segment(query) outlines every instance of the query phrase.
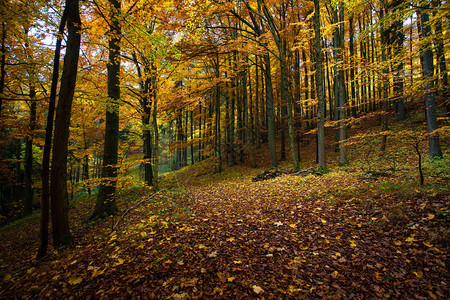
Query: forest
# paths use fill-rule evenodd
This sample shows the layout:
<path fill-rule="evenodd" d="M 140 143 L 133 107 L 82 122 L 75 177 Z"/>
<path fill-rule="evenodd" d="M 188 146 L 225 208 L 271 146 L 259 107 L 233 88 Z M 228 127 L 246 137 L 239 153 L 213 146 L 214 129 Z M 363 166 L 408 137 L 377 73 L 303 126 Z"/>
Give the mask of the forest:
<path fill-rule="evenodd" d="M 450 5 L 444 0 L 312 0 L 64 0 L 1 0 L 0 107 L 0 299 L 23 298 L 274 299 L 370 298 L 450 299 L 450 197 L 449 190 L 450 94 L 447 62 L 450 58 Z"/>

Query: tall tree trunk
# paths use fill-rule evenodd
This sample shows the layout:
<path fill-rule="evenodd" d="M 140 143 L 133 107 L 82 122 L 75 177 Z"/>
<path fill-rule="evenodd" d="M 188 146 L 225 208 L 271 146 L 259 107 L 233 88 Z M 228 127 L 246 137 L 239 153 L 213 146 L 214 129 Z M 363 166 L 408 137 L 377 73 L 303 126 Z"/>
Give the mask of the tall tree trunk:
<path fill-rule="evenodd" d="M 202 105 L 203 104 L 199 103 L 199 134 L 198 151 L 198 160 L 199 162 L 202 161 L 202 134 L 203 136 L 202 129 Z"/>
<path fill-rule="evenodd" d="M 176 118 L 176 138 L 177 144 L 176 151 L 176 155 L 175 170 L 177 170 L 181 169 L 182 165 L 182 154 L 181 145 L 180 145 L 184 138 L 183 136 L 182 123 L 182 111 L 180 108 L 177 113 L 178 114 Z"/>
<path fill-rule="evenodd" d="M 286 102 L 286 107 L 288 134 L 290 146 L 290 150 L 291 158 L 293 162 L 294 170 L 299 170 L 299 164 L 296 147 L 295 146 L 295 136 L 293 120 L 293 110 L 292 99 L 289 90 L 289 85 L 288 78 L 286 72 L 286 41 L 282 40 L 282 44 L 281 47 L 284 48 L 280 52 L 280 60 L 281 82 L 281 100 Z"/>
<path fill-rule="evenodd" d="M 153 181 L 152 158 L 152 137 L 150 127 L 150 107 L 143 117 L 143 123 L 144 127 L 143 132 L 143 141 L 144 163 L 144 180 L 148 186 L 153 186 Z M 151 104 L 146 104 L 149 105 Z"/>
<path fill-rule="evenodd" d="M 406 109 L 404 101 L 403 86 L 404 86 L 403 65 L 403 57 L 404 53 L 403 48 L 404 39 L 403 26 L 403 18 L 399 19 L 398 16 L 393 22 L 390 32 L 392 36 L 391 35 L 390 41 L 392 45 L 394 56 L 396 60 L 394 63 L 395 68 L 394 79 L 394 86 L 393 86 L 398 119 L 400 121 L 406 120 Z M 404 0 L 394 0 L 390 5 L 392 10 L 395 15 L 399 15 L 396 13 L 400 10 Z"/>
<path fill-rule="evenodd" d="M 265 81 L 266 93 L 266 108 L 267 118 L 268 134 L 269 148 L 271 160 L 271 164 L 272 168 L 278 168 L 278 163 L 276 155 L 275 132 L 275 119 L 274 110 L 273 93 L 271 73 L 271 69 L 270 58 L 268 53 L 264 54 L 265 68 L 265 75 L 266 83 Z"/>
<path fill-rule="evenodd" d="M 255 130 L 256 148 L 260 148 L 261 144 L 261 140 L 260 129 L 261 125 L 260 122 L 260 108 L 259 104 L 260 102 L 260 97 L 259 76 L 259 70 L 260 66 L 258 64 L 258 55 L 255 55 Z"/>
<path fill-rule="evenodd" d="M 339 33 L 338 37 L 339 43 L 339 48 L 338 52 L 339 60 L 341 65 L 338 72 L 338 83 L 339 105 L 339 153 L 340 161 L 339 159 L 341 165 L 347 164 L 347 148 L 344 143 L 347 138 L 346 113 L 346 97 L 345 80 L 343 67 L 344 65 L 344 59 L 343 55 L 344 51 L 344 3 L 340 1 L 339 6 Z"/>
<path fill-rule="evenodd" d="M 32 205 L 33 203 L 32 175 L 33 171 L 33 139 L 36 122 L 36 78 L 37 80 L 33 57 L 30 51 L 28 40 L 25 44 L 25 50 L 27 58 L 31 65 L 27 68 L 29 85 L 29 94 L 30 102 L 28 103 L 30 108 L 29 121 L 29 132 L 25 139 L 24 175 L 24 188 L 25 192 L 24 199 L 24 214 L 27 215 L 31 214 L 33 209 Z M 29 31 L 26 27 L 25 32 L 28 38 Z"/>
<path fill-rule="evenodd" d="M 446 107 L 446 111 L 447 117 L 450 117 L 450 92 L 447 68 L 446 65 L 446 60 L 445 56 L 443 35 L 442 28 L 442 20 L 436 20 L 435 30 L 436 42 L 435 40 L 436 46 L 437 63 L 439 67 L 439 75 L 442 92 L 442 105 Z M 434 6 L 438 9 L 441 7 L 440 0 L 436 0 L 432 2 L 434 2 Z M 432 15 L 436 15 L 437 10 L 434 10 Z"/>
<path fill-rule="evenodd" d="M 249 98 L 248 94 L 247 83 L 248 66 L 248 57 L 245 58 L 245 63 L 243 75 L 243 87 L 244 91 L 243 100 L 244 124 L 245 128 L 244 135 L 245 147 L 247 150 L 252 167 L 256 167 L 256 163 L 253 151 L 252 146 L 250 135 L 251 135 L 250 128 L 251 130 L 251 124 L 249 120 Z M 250 84 L 251 86 L 251 81 Z M 250 97 L 251 99 L 251 94 Z"/>
<path fill-rule="evenodd" d="M 109 0 L 111 11 L 109 46 L 109 55 L 107 67 L 107 89 L 108 95 L 105 125 L 105 134 L 102 171 L 102 182 L 99 187 L 96 204 L 91 219 L 103 218 L 108 215 L 115 215 L 118 211 L 117 203 L 115 197 L 117 180 L 119 131 L 119 112 L 120 90 L 120 47 L 121 27 L 119 17 L 121 10 L 121 4 L 120 0 Z"/>
<path fill-rule="evenodd" d="M 33 151 L 32 147 L 33 143 L 33 136 L 35 128 L 36 122 L 36 93 L 34 85 L 30 85 L 30 97 L 31 101 L 30 106 L 29 127 L 30 133 L 26 138 L 25 153 L 24 163 L 25 169 L 25 191 L 24 212 L 27 216 L 32 213 L 33 194 L 32 185 L 32 174 L 33 170 L 32 166 L 33 162 Z"/>
<path fill-rule="evenodd" d="M 381 47 L 381 51 L 383 70 L 382 78 L 383 92 L 382 105 L 383 111 L 381 116 L 382 130 L 385 133 L 388 129 L 387 109 L 388 97 L 388 73 L 387 58 L 386 51 L 387 53 L 386 44 L 386 38 L 387 32 L 384 26 L 381 26 L 380 31 Z M 387 135 L 383 133 L 382 138 L 381 152 L 385 152 L 387 141 Z M 384 1 L 382 0 L 381 3 L 380 16 L 382 20 L 384 16 Z"/>
<path fill-rule="evenodd" d="M 350 37 L 349 40 L 350 62 L 350 73 L 351 95 L 352 98 L 351 103 L 351 109 L 352 117 L 356 118 L 357 116 L 356 103 L 356 98 L 355 77 L 355 61 L 354 40 L 354 31 L 353 18 L 353 14 L 352 14 L 349 19 L 349 33 Z"/>
<path fill-rule="evenodd" d="M 437 122 L 435 99 L 433 89 L 433 82 L 431 79 L 434 73 L 433 58 L 433 54 L 428 39 L 431 33 L 431 29 L 429 23 L 429 16 L 426 10 L 430 6 L 425 4 L 425 9 L 421 13 L 421 39 L 428 42 L 423 46 L 426 47 L 423 54 L 423 79 L 426 81 L 425 86 L 426 95 L 425 96 L 425 105 L 427 122 L 428 132 L 431 133 L 438 129 Z M 429 140 L 429 155 L 430 159 L 438 157 L 442 157 L 442 153 L 439 142 L 439 136 L 435 133 Z"/>
<path fill-rule="evenodd" d="M 220 116 L 221 112 L 220 105 L 221 107 L 221 91 L 219 83 L 216 87 L 215 100 L 215 125 L 216 133 L 215 131 L 216 145 L 216 153 L 218 161 L 217 169 L 215 170 L 219 173 L 222 172 L 222 162 L 221 139 L 221 120 Z M 218 53 L 216 59 L 216 64 L 215 68 L 216 74 L 215 73 L 216 78 L 220 79 L 220 65 Z"/>
<path fill-rule="evenodd" d="M 316 62 L 316 87 L 318 100 L 317 125 L 318 129 L 317 136 L 317 143 L 318 161 L 319 169 L 324 170 L 326 169 L 325 142 L 325 130 L 324 126 L 325 116 L 325 98 L 323 88 L 323 56 L 321 47 L 320 16 L 320 5 L 319 0 L 314 0 L 315 7 L 313 21 L 314 19 L 314 29 L 315 33 L 314 40 L 314 46 Z"/>
<path fill-rule="evenodd" d="M 154 174 L 153 179 L 153 188 L 158 191 L 159 185 L 159 132 L 157 122 L 158 101 L 157 96 L 156 76 L 154 73 L 152 76 L 152 88 L 153 104 L 152 119 L 154 139 L 154 151 L 153 149 L 154 157 L 154 166 L 153 170 Z M 152 65 L 152 71 L 156 73 L 156 67 Z"/>
<path fill-rule="evenodd" d="M 194 152 L 194 145 L 193 141 L 194 137 L 194 127 L 193 110 L 189 111 L 190 127 L 190 145 L 191 161 L 191 165 L 194 165 L 195 161 Z"/>
<path fill-rule="evenodd" d="M 3 95 L 5 83 L 6 71 L 5 72 L 6 60 L 6 22 L 3 21 L 2 24 L 1 50 L 0 69 L 0 117 L 2 112 L 3 99 Z"/>
<path fill-rule="evenodd" d="M 68 35 L 66 52 L 64 60 L 64 65 L 62 74 L 58 105 L 56 112 L 51 175 L 51 205 L 52 227 L 54 246 L 58 247 L 71 241 L 71 236 L 68 217 L 67 194 L 67 167 L 68 145 L 69 130 L 71 111 L 76 81 L 81 36 L 80 33 L 81 24 L 79 12 L 79 4 L 78 0 L 67 0 L 66 4 L 67 14 Z"/>

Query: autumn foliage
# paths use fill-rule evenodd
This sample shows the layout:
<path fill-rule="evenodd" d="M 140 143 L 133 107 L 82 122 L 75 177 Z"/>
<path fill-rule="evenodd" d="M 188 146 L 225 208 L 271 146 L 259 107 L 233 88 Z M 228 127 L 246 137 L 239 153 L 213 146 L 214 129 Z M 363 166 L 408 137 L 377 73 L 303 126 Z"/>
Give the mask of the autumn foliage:
<path fill-rule="evenodd" d="M 186 1 L 72 0 L 39 2 L 14 0 L 0 4 L 0 233 L 2 248 L 0 252 L 0 297 L 79 298 L 135 297 L 177 299 L 200 298 L 448 298 L 449 194 L 449 90 L 447 62 L 449 58 L 449 4 L 444 1 L 421 1 L 383 0 L 372 3 L 357 0 L 303 1 L 266 0 Z"/>

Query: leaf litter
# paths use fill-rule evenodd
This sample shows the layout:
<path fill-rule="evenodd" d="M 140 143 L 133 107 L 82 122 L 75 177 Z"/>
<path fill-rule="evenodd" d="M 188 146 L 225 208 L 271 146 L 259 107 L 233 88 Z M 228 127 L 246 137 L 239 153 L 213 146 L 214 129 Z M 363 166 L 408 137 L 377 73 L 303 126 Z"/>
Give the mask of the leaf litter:
<path fill-rule="evenodd" d="M 32 264 L 31 252 L 14 266 L 3 260 L 0 297 L 107 298 L 120 296 L 165 299 L 234 298 L 363 298 L 423 298 L 444 299 L 449 297 L 449 266 L 448 239 L 442 239 L 442 230 L 448 229 L 448 195 L 438 194 L 431 196 L 418 192 L 399 195 L 393 192 L 383 192 L 347 173 L 339 172 L 320 176 L 296 177 L 285 175 L 266 181 L 251 182 L 251 176 L 215 182 L 211 184 L 187 185 L 178 191 L 162 193 L 139 206 L 111 231 L 119 216 L 96 224 L 91 228 L 78 220 L 74 226 L 75 244 L 59 252 L 54 252 L 42 262 Z M 143 191 L 141 197 L 132 199 L 137 194 L 129 194 L 129 207 L 152 194 Z M 90 211 L 88 206 L 80 215 Z"/>

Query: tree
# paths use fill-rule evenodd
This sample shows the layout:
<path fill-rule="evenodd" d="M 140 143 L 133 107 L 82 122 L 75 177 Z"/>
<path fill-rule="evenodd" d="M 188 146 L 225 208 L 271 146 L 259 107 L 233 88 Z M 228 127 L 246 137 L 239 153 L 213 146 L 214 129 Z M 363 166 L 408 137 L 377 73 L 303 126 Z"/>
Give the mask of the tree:
<path fill-rule="evenodd" d="M 108 95 L 105 126 L 105 136 L 103 156 L 102 181 L 100 185 L 95 208 L 91 218 L 94 219 L 116 214 L 118 209 L 115 197 L 117 178 L 118 148 L 119 138 L 119 111 L 120 89 L 120 43 L 121 37 L 120 14 L 121 4 L 120 0 L 110 0 L 111 11 L 109 45 L 109 57 L 107 66 L 108 74 Z"/>
<path fill-rule="evenodd" d="M 420 15 L 421 23 L 421 38 L 424 43 L 423 58 L 423 78 L 425 82 L 425 108 L 428 131 L 431 135 L 429 139 L 429 158 L 431 159 L 439 157 L 442 157 L 442 153 L 439 142 L 439 137 L 437 133 L 433 133 L 438 129 L 437 123 L 436 106 L 433 88 L 434 88 L 432 78 L 434 73 L 433 56 L 431 48 L 431 44 L 428 37 L 431 35 L 431 28 L 429 22 L 429 16 L 426 10 L 430 7 L 426 4 Z"/>
<path fill-rule="evenodd" d="M 314 37 L 314 47 L 316 59 L 316 81 L 316 86 L 318 102 L 317 121 L 317 137 L 318 157 L 318 161 L 319 169 L 324 170 L 326 169 L 325 144 L 325 130 L 324 126 L 325 116 L 325 100 L 323 84 L 323 56 L 321 44 L 320 17 L 320 5 L 319 0 L 314 0 L 314 12 L 313 21 L 315 34 Z"/>
<path fill-rule="evenodd" d="M 51 205 L 52 227 L 54 246 L 57 247 L 70 242 L 71 238 L 68 216 L 67 181 L 67 167 L 68 145 L 69 130 L 71 111 L 75 88 L 81 37 L 81 23 L 79 11 L 79 0 L 67 0 L 66 5 L 68 34 L 66 51 L 61 81 L 61 85 L 58 104 L 56 111 L 51 175 L 51 184 L 50 188 L 51 194 Z"/>

